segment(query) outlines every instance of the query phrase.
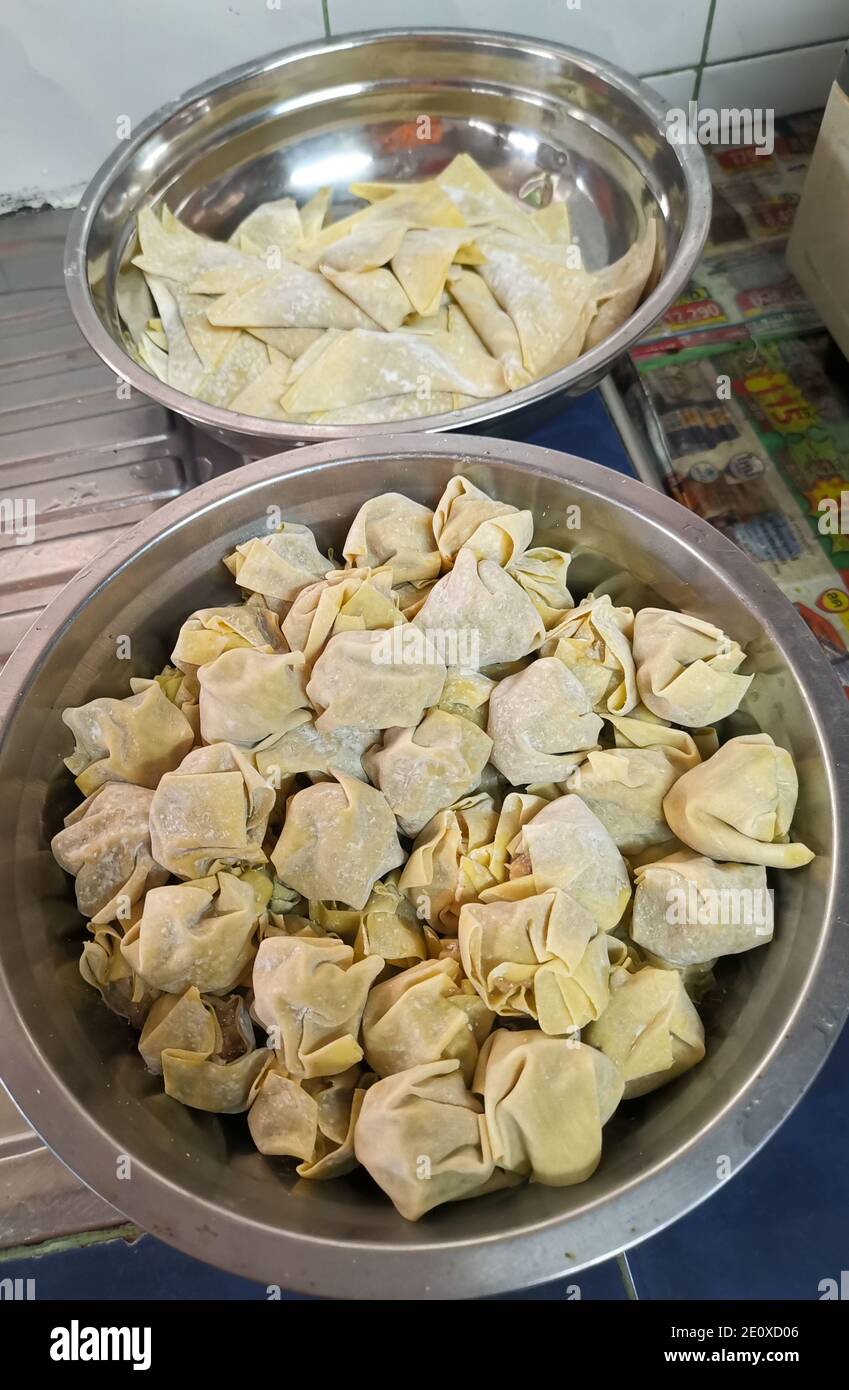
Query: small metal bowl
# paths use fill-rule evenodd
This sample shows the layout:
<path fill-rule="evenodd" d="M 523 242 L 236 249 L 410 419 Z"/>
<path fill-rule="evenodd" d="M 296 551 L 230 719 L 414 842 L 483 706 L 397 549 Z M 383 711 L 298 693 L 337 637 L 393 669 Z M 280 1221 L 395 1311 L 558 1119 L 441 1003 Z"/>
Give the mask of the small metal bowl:
<path fill-rule="evenodd" d="M 5 1081 L 35 1128 L 83 1180 L 142 1227 L 192 1254 L 268 1284 L 348 1299 L 454 1299 L 514 1290 L 578 1270 L 655 1233 L 715 1190 L 751 1157 L 796 1104 L 825 1058 L 849 1009 L 849 935 L 846 918 L 849 731 L 845 696 L 808 628 L 781 592 L 738 548 L 707 523 L 649 488 L 566 454 L 490 439 L 398 435 L 371 445 L 351 440 L 250 463 L 187 493 L 128 532 L 65 587 L 19 645 L 0 676 L 0 876 L 4 891 L 0 954 L 0 1066 Z M 575 549 L 569 582 L 577 596 L 627 567 L 646 601 L 684 609 L 721 625 L 745 645 L 754 682 L 728 733 L 764 729 L 793 754 L 801 789 L 793 829 L 818 855 L 806 868 L 776 876 L 775 941 L 717 965 L 719 989 L 703 1007 L 708 1051 L 703 1063 L 668 1086 L 620 1107 L 606 1129 L 602 1162 L 587 1183 L 559 1189 L 535 1184 L 441 1207 L 411 1226 L 361 1173 L 331 1182 L 308 1182 L 254 1150 L 244 1119 L 190 1110 L 165 1095 L 138 1055 L 135 1036 L 81 979 L 77 964 L 84 931 L 67 877 L 49 855 L 50 839 L 77 798 L 61 759 L 72 744 L 59 712 L 101 694 L 126 695 L 129 677 L 161 669 L 181 620 L 198 607 L 232 600 L 233 588 L 220 557 L 263 527 L 270 506 L 314 528 L 320 546 L 340 552 L 349 520 L 368 497 L 393 489 L 432 506 L 458 471 L 502 500 L 533 510 L 539 543 Z M 132 662 L 117 657 L 118 635 L 132 636 Z M 580 532 L 565 520 L 579 506 Z"/>
<path fill-rule="evenodd" d="M 208 406 L 159 382 L 130 356 L 114 293 L 118 272 L 129 256 L 139 210 L 165 204 L 193 229 L 224 239 L 259 202 L 291 194 L 301 203 L 323 185 L 333 186 L 335 216 L 344 215 L 356 205 L 346 189 L 356 179 L 418 180 L 433 176 L 458 152 L 468 152 L 506 188 L 523 198 L 568 200 L 575 235 L 591 270 L 618 259 L 641 233 L 650 209 L 659 220 L 659 251 L 650 292 L 630 319 L 608 339 L 571 365 L 520 390 L 449 414 L 404 422 L 408 432 L 466 429 L 516 437 L 529 421 L 594 385 L 680 294 L 699 256 L 709 227 L 711 192 L 706 162 L 699 147 L 667 140 L 664 105 L 649 87 L 598 57 L 521 37 L 459 30 L 377 31 L 285 50 L 224 73 L 156 111 L 104 164 L 87 189 L 69 229 L 64 266 L 69 297 L 80 328 L 96 352 L 120 378 L 243 453 L 264 456 L 288 447 L 350 436 L 352 427 L 284 424 Z M 398 427 L 390 424 L 357 426 L 358 436 L 379 438 Z"/>

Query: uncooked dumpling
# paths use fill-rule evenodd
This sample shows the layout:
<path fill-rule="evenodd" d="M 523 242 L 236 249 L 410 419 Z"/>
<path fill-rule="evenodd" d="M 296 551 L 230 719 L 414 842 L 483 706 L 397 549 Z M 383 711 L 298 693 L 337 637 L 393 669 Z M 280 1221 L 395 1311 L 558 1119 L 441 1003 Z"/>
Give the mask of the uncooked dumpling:
<path fill-rule="evenodd" d="M 150 790 L 123 783 L 110 782 L 104 784 L 65 818 L 64 827 L 51 840 L 51 852 L 62 868 L 76 877 L 75 890 L 78 909 L 95 926 L 117 919 L 129 920 L 129 910 L 149 889 L 165 882 L 168 872 L 152 859 L 148 816 L 153 795 Z"/>
<path fill-rule="evenodd" d="M 607 595 L 590 596 L 577 608 L 565 614 L 562 621 L 551 630 L 542 649 L 543 655 L 554 655 L 568 666 L 587 689 L 595 709 L 601 714 L 628 714 L 638 703 L 634 659 L 630 648 L 635 615 L 629 608 L 614 606 Z"/>
<path fill-rule="evenodd" d="M 426 709 L 439 701 L 447 670 L 436 650 L 421 632 L 412 631 L 403 643 L 393 643 L 393 632 L 346 631 L 335 634 L 315 664 L 307 689 L 308 698 L 320 713 L 315 725 L 321 732 L 341 725 L 359 728 L 413 728 L 419 724 Z"/>
<path fill-rule="evenodd" d="M 493 1016 L 463 975 L 460 966 L 452 959 L 424 961 L 374 987 L 370 992 L 363 1015 L 363 1044 L 367 1062 L 379 1076 L 385 1076 L 433 1061 L 457 1058 L 467 1085 L 472 1082 L 479 1049 L 493 1024 Z"/>
<path fill-rule="evenodd" d="M 255 866 L 266 862 L 261 845 L 276 794 L 260 776 L 250 758 L 232 744 L 218 743 L 189 752 L 178 768 L 164 776 L 155 792 L 150 811 L 151 842 L 154 858 L 178 878 L 195 879 L 216 872 L 219 867 L 231 865 Z"/>
<path fill-rule="evenodd" d="M 364 568 L 334 571 L 318 582 L 304 588 L 293 603 L 283 622 L 284 635 L 292 651 L 303 651 L 308 669 L 312 667 L 332 636 L 338 633 L 356 631 L 378 632 L 402 624 L 405 620 L 398 607 L 397 595 L 392 588 L 392 571 L 388 565 L 376 569 Z"/>
<path fill-rule="evenodd" d="M 191 985 L 203 993 L 225 993 L 238 983 L 255 952 L 254 936 L 258 921 L 257 903 L 251 885 L 224 871 L 210 878 L 152 889 L 145 897 L 142 916 L 123 941 L 122 951 L 129 964 L 152 986 L 168 993 L 181 994 Z"/>
<path fill-rule="evenodd" d="M 313 718 L 309 718 L 278 738 L 257 750 L 255 756 L 257 770 L 277 789 L 283 788 L 290 779 L 299 773 L 304 773 L 312 778 L 329 776 L 333 769 L 366 781 L 362 761 L 363 753 L 380 738 L 377 730 L 339 726 L 329 731 L 322 732 L 317 729 Z"/>
<path fill-rule="evenodd" d="M 400 876 L 399 885 L 424 920 L 438 933 L 456 933 L 461 903 L 474 899 L 481 885 L 492 881 L 487 872 L 479 868 L 474 859 L 474 852 L 490 843 L 500 817 L 491 796 L 485 793 L 463 799 L 439 812 L 418 835 Z"/>
<path fill-rule="evenodd" d="M 619 976 L 619 987 L 613 989 L 609 1005 L 600 1019 L 589 1025 L 584 1036 L 591 1047 L 596 1048 L 616 1066 L 624 1083 L 624 1098 L 632 1099 L 667 1083 L 700 1061 L 705 1054 L 703 1026 L 678 971 L 645 967 L 632 974 Z"/>
<path fill-rule="evenodd" d="M 311 713 L 305 691 L 304 656 L 300 653 L 267 654 L 250 649 L 238 649 L 225 652 L 197 672 L 200 689 L 200 727 L 205 743 L 228 742 L 244 747 L 250 747 L 288 731 L 309 718 Z"/>
<path fill-rule="evenodd" d="M 491 559 L 502 565 L 520 558 L 533 536 L 533 517 L 529 511 L 521 511 L 509 504 L 493 499 L 462 475 L 457 474 L 447 485 L 433 513 L 433 532 L 445 568 L 452 566 L 460 548 L 468 547 L 478 559 Z"/>
<path fill-rule="evenodd" d="M 773 933 L 773 905 L 764 865 L 720 863 L 685 850 L 638 868 L 635 874 L 635 894 L 629 931 L 633 941 L 670 965 L 682 968 L 714 961 L 717 957 L 743 952 L 771 941 Z"/>
<path fill-rule="evenodd" d="M 281 881 L 309 899 L 339 901 L 357 910 L 364 908 L 376 881 L 404 861 L 404 853 L 397 838 L 395 818 L 384 796 L 376 789 L 336 771 L 336 782 L 322 782 L 297 792 L 288 800 L 283 830 L 270 858 Z"/>
<path fill-rule="evenodd" d="M 491 1142 L 493 1159 L 500 1168 L 549 1186 L 565 1186 L 585 1181 L 596 1168 L 601 1157 L 602 1129 L 615 1110 L 623 1094 L 623 1081 L 616 1066 L 602 1053 L 573 1039 L 551 1038 L 539 1032 L 496 1030 L 481 1051 L 473 1090 L 484 1097 L 486 1129 Z"/>
<path fill-rule="evenodd" d="M 380 957 L 368 957 L 355 963 L 351 947 L 331 937 L 277 936 L 264 939 L 260 944 L 253 966 L 254 1013 L 269 1035 L 269 1042 L 290 1075 L 297 1077 L 331 1076 L 346 1070 L 362 1058 L 362 1049 L 357 1041 L 368 990 L 384 966 Z"/>
<path fill-rule="evenodd" d="M 387 566 L 391 570 L 393 585 L 397 586 L 407 583 L 421 585 L 437 577 L 440 571 L 440 555 L 434 539 L 433 528 L 434 513 L 429 507 L 396 493 L 386 493 L 363 502 L 352 523 L 343 546 L 343 553 L 346 563 L 353 568 Z"/>
<path fill-rule="evenodd" d="M 716 754 L 679 778 L 665 797 L 663 811 L 671 830 L 685 845 L 710 858 L 782 868 L 795 868 L 808 864 L 815 854 L 802 843 L 791 843 L 788 836 L 798 796 L 798 779 L 792 759 L 786 749 L 776 746 L 769 735 L 762 733 L 731 738 Z"/>
<path fill-rule="evenodd" d="M 309 528 L 298 523 L 285 523 L 278 529 L 265 536 L 254 538 L 239 545 L 225 562 L 240 586 L 250 592 L 262 594 L 279 601 L 292 602 L 304 588 L 320 579 L 333 569 L 331 562 L 319 552 L 313 535 Z"/>
<path fill-rule="evenodd" d="M 553 657 L 538 659 L 521 671 L 500 681 L 490 697 L 487 731 L 493 741 L 492 762 L 513 786 L 565 779 L 597 743 L 603 720 L 593 712 L 587 692 L 576 676 L 560 661 Z"/>
<path fill-rule="evenodd" d="M 663 813 L 664 798 L 676 779 L 700 761 L 697 747 L 687 734 L 674 731 L 690 745 L 686 751 L 667 745 L 592 750 L 582 764 L 566 778 L 565 790 L 578 794 L 607 829 L 622 853 L 627 856 L 640 853 L 651 845 L 662 844 L 670 838 L 670 831 Z M 639 722 L 625 719 L 622 724 L 633 724 Z"/>
<path fill-rule="evenodd" d="M 199 667 L 213 661 L 225 651 L 248 648 L 264 652 L 286 650 L 277 616 L 257 601 L 198 610 L 183 621 L 170 659 L 180 670 L 189 675 L 195 675 Z"/>
<path fill-rule="evenodd" d="M 194 743 L 194 732 L 183 714 L 165 695 L 158 683 L 154 682 L 144 690 L 122 699 L 99 697 L 79 707 L 64 709 L 62 719 L 74 735 L 76 745 L 73 753 L 65 759 L 65 764 L 74 775 L 78 788 L 87 797 L 108 781 L 127 782 L 151 789 L 156 787 L 162 776 L 175 768 Z"/>
<path fill-rule="evenodd" d="M 734 674 L 745 659 L 744 649 L 714 625 L 686 614 L 659 609 L 644 608 L 637 615 L 634 625 L 633 651 L 637 669 L 637 687 L 642 701 L 654 714 L 678 724 L 699 728 L 713 724 L 736 711 L 753 678 Z"/>
<path fill-rule="evenodd" d="M 538 647 L 544 635 L 543 623 L 530 598 L 499 564 L 489 559 L 477 560 L 472 550 L 464 546 L 458 553 L 453 569 L 435 584 L 412 623 L 433 640 L 438 642 L 440 633 L 457 634 L 469 650 L 464 664 L 485 668 L 497 663 L 514 661 L 528 655 Z"/>
<path fill-rule="evenodd" d="M 415 729 L 393 728 L 386 731 L 382 744 L 374 747 L 365 756 L 363 765 L 369 778 L 383 793 L 396 816 L 402 834 L 416 836 L 439 810 L 475 790 L 492 748 L 492 739 L 472 722 L 440 710 L 430 710 Z"/>

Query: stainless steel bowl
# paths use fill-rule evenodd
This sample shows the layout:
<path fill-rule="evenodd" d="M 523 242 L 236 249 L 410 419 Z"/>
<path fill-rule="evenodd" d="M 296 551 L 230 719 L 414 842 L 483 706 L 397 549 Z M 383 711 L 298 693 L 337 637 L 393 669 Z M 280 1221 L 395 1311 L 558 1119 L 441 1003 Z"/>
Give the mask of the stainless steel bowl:
<path fill-rule="evenodd" d="M 680 294 L 700 254 L 708 230 L 711 196 L 707 166 L 700 147 L 667 141 L 664 104 L 652 89 L 612 65 L 588 54 L 511 35 L 432 29 L 373 32 L 286 50 L 218 76 L 154 113 L 93 177 L 69 228 L 64 269 L 72 307 L 84 335 L 109 367 L 140 391 L 183 415 L 239 451 L 262 456 L 293 445 L 349 436 L 352 428 L 280 424 L 203 404 L 162 384 L 129 356 L 116 304 L 115 279 L 128 254 L 139 209 L 164 203 L 196 230 L 224 238 L 259 202 L 288 194 L 302 201 L 325 183 L 334 186 L 336 214 L 343 215 L 355 205 L 346 188 L 354 179 L 420 179 L 434 175 L 459 151 L 469 152 L 514 194 L 542 185 L 545 197 L 567 200 L 586 263 L 592 270 L 621 256 L 642 231 L 649 208 L 659 217 L 661 276 L 641 306 L 614 335 L 570 366 L 518 391 L 453 413 L 409 422 L 409 432 L 468 429 L 515 437 L 531 411 L 538 416 L 594 385 Z M 430 141 L 408 138 L 420 114 L 430 116 Z M 379 440 L 397 425 L 358 426 L 357 435 Z"/>
<path fill-rule="evenodd" d="M 780 593 L 728 540 L 675 503 L 583 460 L 537 448 L 475 438 L 395 436 L 372 448 L 351 441 L 257 462 L 204 485 L 145 520 L 72 581 L 32 628 L 0 676 L 0 872 L 5 904 L 0 944 L 0 1059 L 10 1088 L 35 1128 L 81 1178 L 140 1225 L 191 1253 L 244 1275 L 305 1292 L 357 1298 L 454 1298 L 516 1289 L 581 1268 L 648 1236 L 710 1194 L 719 1184 L 723 1155 L 735 1173 L 791 1110 L 819 1069 L 845 1016 L 849 999 L 849 937 L 846 918 L 849 731 L 845 697 L 807 627 Z M 534 509 L 541 541 L 578 548 L 573 570 L 580 591 L 623 566 L 662 600 L 719 623 L 747 646 L 757 676 L 736 728 L 763 727 L 792 752 L 801 776 L 797 832 L 819 855 L 810 867 L 779 877 L 776 940 L 767 948 L 720 963 L 722 992 L 707 1014 L 708 1053 L 704 1063 L 672 1085 L 621 1109 L 606 1130 L 603 1162 L 588 1183 L 563 1190 L 533 1186 L 439 1209 L 412 1227 L 362 1175 L 312 1186 L 252 1150 L 243 1116 L 219 1117 L 189 1110 L 165 1096 L 136 1053 L 135 1037 L 79 978 L 77 963 L 83 931 L 66 878 L 50 857 L 48 842 L 76 795 L 60 759 L 71 743 L 59 712 L 99 694 L 128 692 L 128 662 L 116 659 L 116 636 L 132 637 L 132 671 L 149 673 L 167 659 L 173 634 L 186 614 L 233 592 L 220 558 L 227 549 L 263 528 L 268 505 L 315 527 L 320 543 L 340 549 L 348 521 L 365 498 L 391 488 L 432 504 L 458 470 L 500 498 Z M 581 505 L 581 531 L 566 529 L 567 505 Z M 121 1154 L 131 1159 L 129 1180 L 119 1178 Z"/>

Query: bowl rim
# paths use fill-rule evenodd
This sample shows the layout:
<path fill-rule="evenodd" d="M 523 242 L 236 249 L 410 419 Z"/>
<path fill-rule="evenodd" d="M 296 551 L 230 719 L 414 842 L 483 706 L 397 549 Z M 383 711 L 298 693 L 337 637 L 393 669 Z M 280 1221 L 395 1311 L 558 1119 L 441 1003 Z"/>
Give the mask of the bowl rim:
<path fill-rule="evenodd" d="M 289 1289 L 350 1299 L 355 1278 L 358 1298 L 459 1298 L 510 1291 L 551 1280 L 599 1262 L 663 1229 L 712 1194 L 726 1180 L 717 1173 L 717 1153 L 728 1155 L 734 1175 L 782 1123 L 816 1077 L 849 1011 L 849 917 L 840 911 L 849 876 L 845 829 L 849 821 L 849 778 L 838 775 L 849 763 L 849 724 L 846 697 L 816 641 L 788 599 L 733 543 L 679 504 L 636 481 L 583 459 L 539 447 L 476 437 L 394 435 L 371 447 L 369 441 L 347 440 L 258 460 L 187 492 L 138 524 L 71 580 L 22 639 L 0 676 L 0 757 L 5 746 L 11 720 L 47 652 L 60 639 L 85 603 L 149 548 L 199 514 L 225 506 L 232 494 L 248 494 L 279 478 L 361 460 L 444 455 L 461 466 L 499 459 L 610 501 L 703 556 L 740 599 L 756 600 L 758 617 L 786 657 L 806 701 L 823 758 L 835 835 L 822 935 L 785 1027 L 753 1064 L 744 1083 L 709 1123 L 639 1177 L 571 1214 L 482 1237 L 435 1239 L 417 1245 L 293 1234 L 217 1206 L 133 1158 L 133 1183 L 117 1180 L 114 1142 L 66 1090 L 28 1035 L 0 959 L 0 1053 L 5 1081 L 39 1135 L 86 1184 L 143 1228 L 196 1257 L 252 1279 L 286 1280 Z M 375 468 L 376 496 L 381 469 Z"/>
<path fill-rule="evenodd" d="M 120 144 L 98 169 L 82 195 L 69 223 L 64 252 L 64 281 L 75 320 L 90 346 L 119 379 L 210 433 L 233 433 L 282 446 L 350 438 L 352 430 L 376 440 L 398 433 L 400 421 L 351 425 L 288 424 L 205 404 L 165 384 L 135 361 L 104 326 L 94 304 L 88 277 L 88 245 L 94 220 L 117 175 L 129 164 L 133 156 L 166 121 L 223 88 L 309 56 L 348 50 L 395 39 L 466 39 L 495 48 L 519 45 L 524 51 L 549 58 L 562 57 L 579 62 L 593 75 L 614 82 L 662 127 L 667 109 L 653 87 L 618 66 L 586 51 L 507 32 L 444 27 L 394 28 L 368 30 L 280 49 L 217 74 L 156 109 L 138 127 L 130 140 Z M 688 202 L 683 232 L 674 256 L 650 294 L 615 332 L 569 366 L 515 391 L 455 411 L 403 422 L 405 433 L 472 430 L 565 392 L 586 377 L 590 382 L 605 374 L 619 356 L 650 328 L 686 286 L 709 233 L 712 190 L 707 161 L 699 144 L 669 142 L 684 173 Z"/>

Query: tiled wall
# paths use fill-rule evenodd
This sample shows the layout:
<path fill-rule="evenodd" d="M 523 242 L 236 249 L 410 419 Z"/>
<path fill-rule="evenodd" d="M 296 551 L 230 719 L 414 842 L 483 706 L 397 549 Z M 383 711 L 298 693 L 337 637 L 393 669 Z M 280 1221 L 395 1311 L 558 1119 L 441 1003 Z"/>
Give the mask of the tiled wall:
<path fill-rule="evenodd" d="M 288 44 L 356 30 L 412 24 L 497 29 L 527 34 L 594 51 L 649 79 L 672 106 L 696 96 L 706 106 L 769 106 L 781 114 L 823 104 L 849 32 L 849 0 L 425 0 L 417 5 L 408 0 L 142 0 L 2 0 L 0 30 L 0 209 L 44 200 L 70 203 L 115 143 L 117 118 L 128 115 L 134 123 L 169 98 L 220 70 Z"/>

